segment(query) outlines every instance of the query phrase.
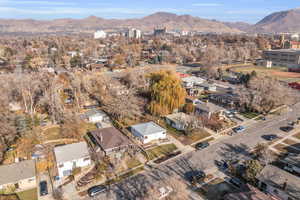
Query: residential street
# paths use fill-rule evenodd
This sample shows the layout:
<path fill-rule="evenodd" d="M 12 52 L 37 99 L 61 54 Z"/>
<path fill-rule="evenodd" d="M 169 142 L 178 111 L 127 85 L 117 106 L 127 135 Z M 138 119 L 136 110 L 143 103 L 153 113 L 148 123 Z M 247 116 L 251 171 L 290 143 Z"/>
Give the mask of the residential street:
<path fill-rule="evenodd" d="M 300 110 L 300 102 L 291 108 L 285 113 L 281 115 L 271 115 L 267 117 L 265 121 L 254 121 L 245 126 L 247 128 L 244 132 L 231 136 L 224 136 L 214 142 L 207 148 L 203 150 L 190 152 L 174 160 L 167 161 L 160 166 L 152 170 L 145 171 L 144 173 L 130 178 L 120 183 L 115 185 L 111 188 L 111 192 L 109 196 L 105 195 L 101 195 L 93 199 L 135 199 L 147 189 L 151 185 L 162 178 L 170 176 L 174 176 L 174 173 L 184 178 L 187 173 L 193 169 L 203 170 L 207 173 L 214 173 L 218 170 L 215 165 L 215 160 L 222 160 L 231 157 L 239 160 L 247 154 L 257 143 L 266 142 L 262 137 L 262 135 L 269 134 L 276 134 L 280 137 L 287 137 L 290 133 L 282 132 L 279 128 L 288 124 L 288 122 L 298 119 Z M 123 198 L 119 197 L 123 195 Z M 91 199 L 87 197 L 86 199 Z"/>

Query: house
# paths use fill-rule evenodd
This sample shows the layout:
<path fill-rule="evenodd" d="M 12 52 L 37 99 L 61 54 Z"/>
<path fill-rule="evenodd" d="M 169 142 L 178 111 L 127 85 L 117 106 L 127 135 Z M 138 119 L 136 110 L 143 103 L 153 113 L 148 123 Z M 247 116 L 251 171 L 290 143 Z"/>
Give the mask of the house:
<path fill-rule="evenodd" d="M 248 184 L 247 184 L 245 189 L 242 190 L 244 191 L 231 193 L 225 195 L 223 198 L 225 200 L 280 200 L 280 199 L 268 194 L 266 194 L 262 192 L 258 189 Z"/>
<path fill-rule="evenodd" d="M 19 191 L 30 189 L 37 187 L 35 161 L 33 160 L 28 160 L 24 161 L 7 165 L 1 165 L 0 168 L 0 190 L 4 190 L 9 187 L 14 187 Z"/>
<path fill-rule="evenodd" d="M 189 88 L 193 87 L 197 85 L 202 85 L 200 84 L 204 83 L 205 80 L 199 77 L 194 76 L 190 76 L 188 77 L 182 78 L 182 80 L 184 87 Z"/>
<path fill-rule="evenodd" d="M 106 156 L 114 155 L 118 155 L 126 151 L 134 146 L 135 146 L 128 138 L 117 129 L 114 127 L 110 127 L 108 128 L 98 129 L 89 133 L 88 134 L 91 139 L 93 142 L 97 147 L 96 151 L 99 152 L 102 150 Z"/>
<path fill-rule="evenodd" d="M 267 193 L 275 196 L 283 200 L 293 200 L 300 199 L 300 178 L 289 173 L 275 166 L 271 165 L 266 165 L 263 169 L 256 177 L 258 180 L 258 185 L 261 190 Z"/>
<path fill-rule="evenodd" d="M 148 123 L 143 123 L 131 126 L 131 130 L 132 134 L 136 137 L 144 144 L 157 140 L 167 139 L 165 138 L 167 138 L 166 131 L 166 130 L 161 127 L 153 122 L 146 122 Z"/>
<path fill-rule="evenodd" d="M 170 115 L 168 115 L 165 117 L 167 124 L 168 124 L 174 128 L 181 131 L 185 130 L 187 126 L 189 121 L 191 120 L 191 116 L 188 115 L 184 113 L 180 112 L 179 113 L 175 113 Z"/>
<path fill-rule="evenodd" d="M 59 146 L 54 148 L 54 152 L 56 160 L 58 172 L 58 175 L 60 179 L 66 176 L 72 175 L 72 171 L 76 168 L 80 168 L 89 166 L 91 163 L 91 159 L 88 148 L 87 144 L 84 142 L 78 142 L 80 143 L 66 144 L 68 145 Z"/>
<path fill-rule="evenodd" d="M 216 114 L 220 116 L 224 114 L 222 113 L 226 110 L 224 108 L 212 103 L 207 101 L 208 102 L 202 102 L 202 100 L 200 104 L 199 102 L 195 107 L 195 113 L 199 114 L 200 115 L 205 115 L 209 118 L 214 114 Z"/>
<path fill-rule="evenodd" d="M 193 103 L 191 104 L 196 105 L 203 102 L 201 101 L 197 98 L 193 97 L 188 97 L 190 98 L 186 98 L 186 103 Z"/>
<path fill-rule="evenodd" d="M 88 120 L 88 122 L 93 123 L 108 121 L 110 120 L 106 113 L 100 110 L 94 109 L 90 109 L 92 110 L 88 110 L 82 117 Z"/>

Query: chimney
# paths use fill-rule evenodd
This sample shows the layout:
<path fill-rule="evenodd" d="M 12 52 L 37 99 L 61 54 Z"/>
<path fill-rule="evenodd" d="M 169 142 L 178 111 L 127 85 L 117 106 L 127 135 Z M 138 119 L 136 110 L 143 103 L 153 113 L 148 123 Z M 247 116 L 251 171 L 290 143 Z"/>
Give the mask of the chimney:
<path fill-rule="evenodd" d="M 282 186 L 283 191 L 285 191 L 287 187 L 287 184 L 288 180 L 287 178 L 283 184 L 283 188 Z"/>

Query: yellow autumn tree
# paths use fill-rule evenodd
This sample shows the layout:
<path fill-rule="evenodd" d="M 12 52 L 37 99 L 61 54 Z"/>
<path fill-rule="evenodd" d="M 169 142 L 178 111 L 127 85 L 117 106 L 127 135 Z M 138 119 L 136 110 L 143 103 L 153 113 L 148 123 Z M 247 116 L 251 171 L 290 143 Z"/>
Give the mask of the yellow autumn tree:
<path fill-rule="evenodd" d="M 166 115 L 172 113 L 174 109 L 178 109 L 180 107 L 185 103 L 186 91 L 182 86 L 181 81 L 175 73 L 171 71 L 167 71 L 161 70 L 163 71 L 155 72 L 150 74 L 150 87 L 151 101 L 149 107 L 151 114 L 161 116 Z"/>

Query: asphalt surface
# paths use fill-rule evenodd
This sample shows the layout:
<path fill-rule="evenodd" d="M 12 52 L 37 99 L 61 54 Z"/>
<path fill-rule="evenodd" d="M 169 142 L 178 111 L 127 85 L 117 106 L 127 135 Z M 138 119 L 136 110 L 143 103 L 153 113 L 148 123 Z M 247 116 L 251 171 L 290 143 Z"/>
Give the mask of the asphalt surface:
<path fill-rule="evenodd" d="M 177 175 L 187 180 L 188 174 L 192 171 L 210 171 L 217 170 L 215 163 L 216 160 L 237 159 L 242 159 L 248 156 L 250 151 L 259 143 L 266 142 L 262 137 L 264 135 L 271 134 L 275 134 L 282 137 L 290 134 L 280 130 L 280 127 L 287 126 L 289 122 L 294 121 L 300 116 L 300 103 L 299 103 L 289 108 L 287 112 L 280 115 L 271 115 L 267 117 L 265 121 L 259 120 L 245 126 L 246 129 L 242 132 L 231 136 L 226 136 L 220 140 L 217 141 L 205 149 L 198 151 L 194 151 L 181 156 L 177 159 L 171 161 L 167 161 L 159 167 L 147 170 L 143 173 L 125 180 L 111 187 L 109 192 L 98 196 L 94 198 L 85 198 L 88 199 L 92 199 L 96 200 L 101 199 L 124 199 L 133 200 L 137 199 L 143 195 L 147 189 L 153 185 L 158 181 L 166 180 L 168 177 Z"/>

